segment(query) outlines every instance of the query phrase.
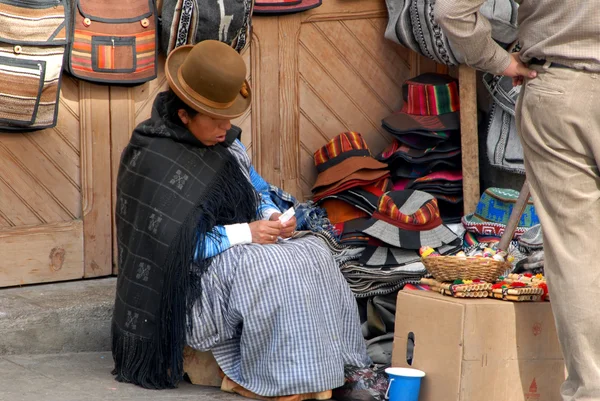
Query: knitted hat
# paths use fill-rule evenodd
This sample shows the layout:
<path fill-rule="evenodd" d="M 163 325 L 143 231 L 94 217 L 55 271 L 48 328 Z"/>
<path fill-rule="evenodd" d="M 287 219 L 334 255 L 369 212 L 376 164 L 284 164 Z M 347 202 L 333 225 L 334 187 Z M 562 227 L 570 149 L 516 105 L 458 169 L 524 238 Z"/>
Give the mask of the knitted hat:
<path fill-rule="evenodd" d="M 436 199 L 429 194 L 421 191 L 404 190 L 402 191 L 391 191 L 384 194 L 379 200 L 378 207 L 371 219 L 364 221 L 361 231 L 388 244 L 405 249 L 418 249 L 423 246 L 429 246 L 435 248 L 441 247 L 445 244 L 451 244 L 460 239 L 449 228 L 443 225 Z"/>
<path fill-rule="evenodd" d="M 385 170 L 376 170 L 362 169 L 351 174 L 340 181 L 331 185 L 323 187 L 319 187 L 313 190 L 314 191 L 313 200 L 316 202 L 328 195 L 339 193 L 346 190 L 360 186 L 366 186 L 377 182 L 382 179 L 389 177 L 389 171 Z"/>
<path fill-rule="evenodd" d="M 360 133 L 352 132 L 347 132 L 339 135 L 334 138 L 314 153 L 314 160 L 318 173 L 317 179 L 312 189 L 314 190 L 319 187 L 331 185 L 342 180 L 352 174 L 362 169 L 381 170 L 387 170 L 387 165 L 380 162 L 373 158 L 365 142 Z"/>
<path fill-rule="evenodd" d="M 253 14 L 286 14 L 304 11 L 318 7 L 322 4 L 322 0 L 256 0 L 254 7 Z"/>
<path fill-rule="evenodd" d="M 386 178 L 376 183 L 369 185 L 358 186 L 341 192 L 324 196 L 318 202 L 322 202 L 329 199 L 335 199 L 343 201 L 368 214 L 369 216 L 373 214 L 377 208 L 379 199 L 384 192 L 387 192 L 389 185 L 389 179 Z"/>
<path fill-rule="evenodd" d="M 382 153 L 377 156 L 377 159 L 383 162 L 390 162 L 398 158 L 402 158 L 415 163 L 421 163 L 439 159 L 443 159 L 453 157 L 460 153 L 461 149 L 460 144 L 456 144 L 449 141 L 445 141 L 437 145 L 424 149 L 413 148 L 395 139 Z"/>
<path fill-rule="evenodd" d="M 437 131 L 456 130 L 460 128 L 460 119 L 459 112 L 460 106 L 457 80 L 447 75 L 429 73 L 420 75 L 405 82 L 403 86 L 404 105 L 400 111 L 385 118 L 382 122 L 383 127 L 395 135 L 416 130 L 431 131 Z"/>
<path fill-rule="evenodd" d="M 319 206 L 326 210 L 329 221 L 333 224 L 341 223 L 358 218 L 369 217 L 368 213 L 340 199 L 331 198 L 323 201 Z"/>
<path fill-rule="evenodd" d="M 462 223 L 468 231 L 483 235 L 492 235 L 501 237 L 505 229 L 519 194 L 516 190 L 500 188 L 488 188 L 481 196 L 474 213 L 467 215 L 462 218 Z M 513 238 L 517 238 L 530 228 L 539 223 L 539 219 L 537 215 L 531 197 L 527 203 L 525 209 L 520 219 Z"/>

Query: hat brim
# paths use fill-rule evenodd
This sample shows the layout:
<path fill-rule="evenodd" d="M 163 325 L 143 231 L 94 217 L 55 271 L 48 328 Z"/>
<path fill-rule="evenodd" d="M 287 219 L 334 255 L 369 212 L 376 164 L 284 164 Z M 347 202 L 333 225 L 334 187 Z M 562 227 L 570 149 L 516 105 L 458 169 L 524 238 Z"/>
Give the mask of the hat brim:
<path fill-rule="evenodd" d="M 322 5 L 322 0 L 303 0 L 294 4 L 276 5 L 263 5 L 258 2 L 254 4 L 253 14 L 259 15 L 260 14 L 284 14 L 295 13 L 309 10 L 318 7 Z"/>
<path fill-rule="evenodd" d="M 413 115 L 402 112 L 395 113 L 383 119 L 382 124 L 384 128 L 395 134 L 399 134 L 416 130 L 428 131 L 432 132 L 439 131 L 457 130 L 460 129 L 460 112 L 455 112 L 438 115 L 428 116 Z"/>
<path fill-rule="evenodd" d="M 192 45 L 186 45 L 175 48 L 168 56 L 165 67 L 165 74 L 170 87 L 181 100 L 193 109 L 202 114 L 207 115 L 213 118 L 230 119 L 236 118 L 242 116 L 251 106 L 252 95 L 250 89 L 250 87 L 246 81 L 248 91 L 248 95 L 246 98 L 239 93 L 231 106 L 222 109 L 209 106 L 195 99 L 184 90 L 178 76 L 179 69 L 194 46 Z"/>
<path fill-rule="evenodd" d="M 358 263 L 368 266 L 401 266 L 420 261 L 420 255 L 414 250 L 409 250 L 392 247 L 383 247 L 367 246 L 359 258 Z"/>
<path fill-rule="evenodd" d="M 370 216 L 373 214 L 377 207 L 378 197 L 368 193 L 368 191 L 362 191 L 359 186 L 355 188 L 352 188 L 339 193 L 329 194 L 319 199 L 318 203 L 331 199 L 335 199 L 343 201 L 360 210 L 366 213 Z"/>
<path fill-rule="evenodd" d="M 449 228 L 443 224 L 428 230 L 417 231 L 405 230 L 384 221 L 372 218 L 364 221 L 361 231 L 370 236 L 378 239 L 390 245 L 401 248 L 417 250 L 424 246 L 428 246 L 434 248 L 438 248 L 447 245 L 452 245 L 460 240 L 458 236 Z"/>
<path fill-rule="evenodd" d="M 321 197 L 359 186 L 368 185 L 375 183 L 384 178 L 389 177 L 389 171 L 385 170 L 378 170 L 362 169 L 350 174 L 339 181 L 327 186 L 317 187 L 314 191 L 314 197 Z"/>
<path fill-rule="evenodd" d="M 379 170 L 385 170 L 386 174 L 389 166 L 371 157 L 360 157 L 352 156 L 318 174 L 317 178 L 313 187 L 312 186 L 313 193 L 317 188 L 331 185 L 344 179 L 354 173 L 362 169 Z"/>

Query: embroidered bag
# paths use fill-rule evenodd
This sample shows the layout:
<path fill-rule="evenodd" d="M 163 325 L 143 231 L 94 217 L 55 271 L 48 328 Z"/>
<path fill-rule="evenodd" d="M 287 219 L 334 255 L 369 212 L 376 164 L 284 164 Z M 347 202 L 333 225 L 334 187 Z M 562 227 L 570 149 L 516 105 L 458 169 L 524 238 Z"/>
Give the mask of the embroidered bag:
<path fill-rule="evenodd" d="M 63 59 L 67 38 L 65 0 L 29 0 L 25 1 L 9 0 L 0 0 L 0 130 L 27 130 L 53 127 L 56 123 L 60 88 L 60 82 Z"/>
<path fill-rule="evenodd" d="M 77 78 L 100 83 L 117 84 L 138 84 L 154 79 L 157 74 L 157 52 L 156 9 L 154 0 L 74 0 L 72 39 L 69 49 L 68 60 L 68 71 Z"/>
<path fill-rule="evenodd" d="M 163 0 L 160 20 L 161 32 L 161 52 L 167 55 L 174 49 L 182 45 L 195 44 L 204 40 L 218 40 L 232 46 L 236 51 L 241 52 L 248 46 L 251 27 L 251 18 L 254 0 Z"/>
<path fill-rule="evenodd" d="M 525 174 L 523 148 L 518 135 L 516 126 L 515 109 L 520 92 L 521 86 L 513 86 L 511 77 L 497 76 L 487 73 L 483 75 L 483 84 L 490 94 L 492 99 L 488 126 L 486 143 L 488 158 L 491 165 L 500 169 L 517 174 Z M 520 47 L 517 43 L 513 48 L 509 48 L 509 51 L 519 51 Z"/>

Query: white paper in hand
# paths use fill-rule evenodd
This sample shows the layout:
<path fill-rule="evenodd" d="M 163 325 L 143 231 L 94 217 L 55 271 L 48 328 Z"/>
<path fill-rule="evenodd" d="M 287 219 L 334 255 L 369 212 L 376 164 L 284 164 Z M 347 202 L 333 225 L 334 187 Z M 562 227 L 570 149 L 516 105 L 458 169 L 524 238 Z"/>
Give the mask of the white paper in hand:
<path fill-rule="evenodd" d="M 279 217 L 280 222 L 284 223 L 291 219 L 295 214 L 295 212 L 294 207 L 292 207 L 287 210 L 281 215 Z"/>
<path fill-rule="evenodd" d="M 294 207 L 289 208 L 291 209 L 286 210 L 283 214 L 279 216 L 279 219 L 281 223 L 284 223 L 291 219 L 295 214 L 295 212 Z M 280 237 L 279 236 L 279 241 L 286 241 L 290 239 L 291 238 L 286 238 L 284 239 Z"/>

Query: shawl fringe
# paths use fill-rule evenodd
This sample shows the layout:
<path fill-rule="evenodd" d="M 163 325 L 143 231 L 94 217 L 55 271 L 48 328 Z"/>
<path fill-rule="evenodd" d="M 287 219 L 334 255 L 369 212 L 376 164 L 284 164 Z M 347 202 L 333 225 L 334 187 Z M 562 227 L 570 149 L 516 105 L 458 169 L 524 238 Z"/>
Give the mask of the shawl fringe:
<path fill-rule="evenodd" d="M 183 377 L 183 350 L 186 343 L 186 330 L 191 331 L 191 322 L 187 317 L 197 299 L 201 297 L 200 279 L 210 265 L 211 259 L 201 257 L 205 253 L 204 244 L 207 236 L 220 240 L 212 231 L 214 226 L 249 222 L 256 219 L 259 201 L 258 195 L 242 171 L 234 157 L 228 152 L 224 152 L 227 159 L 215 179 L 185 220 L 170 246 L 165 263 L 163 288 L 161 298 L 158 332 L 149 339 L 142 338 L 123 331 L 113 322 L 112 327 L 112 351 L 115 364 L 114 374 L 117 381 L 131 383 L 150 389 L 174 388 Z M 195 263 L 196 244 L 198 247 L 199 263 Z"/>

